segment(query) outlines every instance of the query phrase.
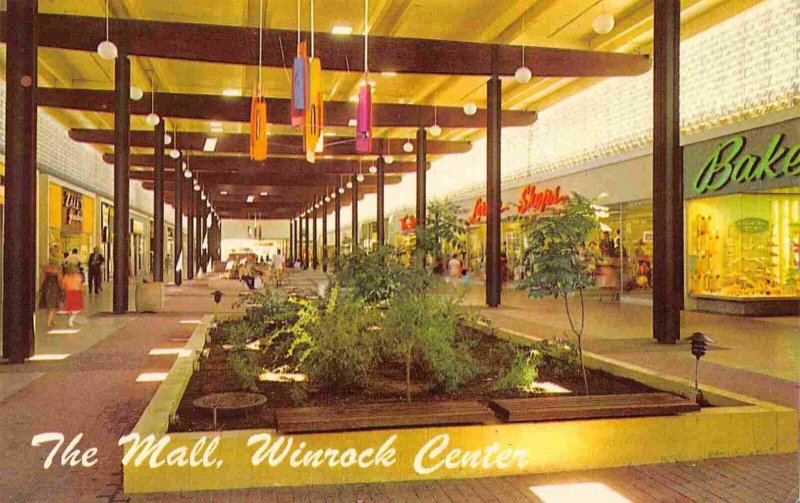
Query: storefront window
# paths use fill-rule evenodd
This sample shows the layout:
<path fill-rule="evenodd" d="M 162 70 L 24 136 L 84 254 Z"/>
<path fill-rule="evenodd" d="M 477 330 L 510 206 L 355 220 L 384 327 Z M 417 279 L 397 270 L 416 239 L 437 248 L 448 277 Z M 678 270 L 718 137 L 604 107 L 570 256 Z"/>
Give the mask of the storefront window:
<path fill-rule="evenodd" d="M 621 208 L 621 236 L 622 248 L 621 252 L 623 288 L 625 294 L 652 298 L 652 271 L 654 266 L 652 262 L 653 250 L 653 209 L 651 200 L 623 204 Z"/>
<path fill-rule="evenodd" d="M 688 263 L 687 271 L 690 295 L 701 297 L 744 298 L 800 297 L 800 189 L 790 189 L 775 189 L 769 192 L 753 194 L 739 194 L 690 200 L 687 211 Z"/>

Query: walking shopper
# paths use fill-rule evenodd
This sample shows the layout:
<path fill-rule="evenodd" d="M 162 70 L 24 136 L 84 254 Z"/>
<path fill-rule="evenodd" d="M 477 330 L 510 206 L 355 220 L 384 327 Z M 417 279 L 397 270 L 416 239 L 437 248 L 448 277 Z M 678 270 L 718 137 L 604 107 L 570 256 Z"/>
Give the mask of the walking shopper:
<path fill-rule="evenodd" d="M 101 275 L 102 265 L 104 264 L 105 260 L 104 256 L 100 253 L 99 247 L 94 247 L 92 255 L 91 253 L 88 260 L 89 290 L 89 294 L 98 294 L 102 292 L 101 282 L 102 283 Z"/>
<path fill-rule="evenodd" d="M 46 325 L 48 329 L 54 325 L 55 317 L 59 308 L 64 300 L 64 296 L 61 284 L 62 278 L 62 270 L 60 265 L 56 260 L 52 260 L 43 270 L 43 278 L 40 291 L 39 308 L 43 309 L 47 309 L 47 321 Z"/>
<path fill-rule="evenodd" d="M 82 293 L 83 277 L 77 267 L 69 265 L 66 274 L 63 279 L 63 285 L 65 293 L 65 308 L 69 315 L 68 322 L 69 326 L 72 327 L 77 315 L 83 308 L 83 298 Z"/>
<path fill-rule="evenodd" d="M 282 283 L 285 266 L 285 257 L 281 254 L 281 250 L 279 248 L 273 260 L 273 266 L 275 273 L 276 287 L 280 287 Z"/>
<path fill-rule="evenodd" d="M 458 258 L 457 254 L 453 254 L 449 260 L 447 264 L 447 271 L 446 282 L 456 282 L 461 277 L 462 265 L 461 261 Z"/>

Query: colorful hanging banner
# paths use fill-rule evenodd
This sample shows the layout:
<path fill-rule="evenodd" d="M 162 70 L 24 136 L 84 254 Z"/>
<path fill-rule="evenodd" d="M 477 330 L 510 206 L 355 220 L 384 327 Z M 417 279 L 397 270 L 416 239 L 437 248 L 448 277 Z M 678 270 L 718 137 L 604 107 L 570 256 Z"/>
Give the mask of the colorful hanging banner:
<path fill-rule="evenodd" d="M 267 156 L 267 110 L 266 103 L 260 96 L 260 92 L 255 88 L 251 104 L 250 139 L 250 157 L 252 160 L 261 161 L 265 160 Z"/>
<path fill-rule="evenodd" d="M 357 118 L 356 135 L 356 151 L 360 153 L 370 153 L 372 149 L 372 116 L 371 89 L 371 85 L 360 86 Z"/>
<path fill-rule="evenodd" d="M 302 128 L 308 97 L 307 89 L 308 75 L 307 46 L 305 41 L 299 43 L 298 56 L 294 58 L 292 73 L 292 95 L 291 118 L 291 126 L 294 128 Z"/>
<path fill-rule="evenodd" d="M 315 163 L 315 153 L 322 152 L 323 131 L 323 105 L 321 64 L 319 58 L 309 58 L 308 63 L 308 80 L 307 84 L 308 94 L 308 98 L 307 105 L 305 109 L 305 126 L 304 143 L 307 161 L 311 163 Z"/>

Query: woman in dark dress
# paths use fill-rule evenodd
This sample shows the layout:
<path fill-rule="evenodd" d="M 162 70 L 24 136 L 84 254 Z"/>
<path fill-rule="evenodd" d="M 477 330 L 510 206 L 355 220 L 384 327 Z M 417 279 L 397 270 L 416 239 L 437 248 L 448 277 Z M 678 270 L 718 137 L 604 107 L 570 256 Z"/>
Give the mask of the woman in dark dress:
<path fill-rule="evenodd" d="M 61 286 L 61 267 L 57 262 L 52 261 L 43 269 L 43 278 L 40 291 L 39 308 L 47 309 L 47 327 L 49 328 L 54 325 L 55 316 L 64 299 L 63 292 Z"/>

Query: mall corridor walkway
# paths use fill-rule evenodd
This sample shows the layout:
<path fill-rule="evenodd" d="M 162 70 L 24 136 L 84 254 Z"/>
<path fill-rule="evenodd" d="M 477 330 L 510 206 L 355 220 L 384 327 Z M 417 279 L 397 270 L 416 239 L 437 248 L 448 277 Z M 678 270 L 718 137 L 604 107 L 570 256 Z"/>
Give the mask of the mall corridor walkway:
<path fill-rule="evenodd" d="M 181 348 L 202 314 L 232 310 L 242 286 L 236 282 L 227 282 L 221 305 L 214 305 L 208 285 L 202 280 L 168 288 L 165 312 L 158 314 L 130 314 L 115 316 L 98 311 L 75 333 L 39 334 L 39 355 L 49 354 L 52 360 L 30 362 L 23 365 L 0 365 L 0 467 L 6 475 L 0 482 L 0 502 L 151 501 L 358 502 L 541 502 L 530 488 L 555 484 L 578 490 L 588 484 L 601 485 L 630 502 L 785 502 L 797 497 L 798 455 L 762 456 L 565 473 L 482 479 L 268 489 L 184 494 L 165 494 L 130 496 L 123 494 L 118 438 L 130 430 L 157 388 L 159 382 L 137 382 L 143 375 L 168 371 L 175 355 L 150 356 L 151 349 Z M 90 468 L 62 467 L 58 456 L 50 468 L 42 468 L 51 446 L 31 447 L 32 436 L 44 432 L 63 432 L 67 442 L 82 433 L 78 449 L 98 448 L 97 464 Z M 299 288 L 315 289 L 320 272 L 289 272 L 288 283 Z"/>

